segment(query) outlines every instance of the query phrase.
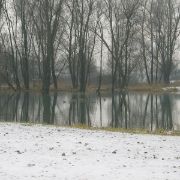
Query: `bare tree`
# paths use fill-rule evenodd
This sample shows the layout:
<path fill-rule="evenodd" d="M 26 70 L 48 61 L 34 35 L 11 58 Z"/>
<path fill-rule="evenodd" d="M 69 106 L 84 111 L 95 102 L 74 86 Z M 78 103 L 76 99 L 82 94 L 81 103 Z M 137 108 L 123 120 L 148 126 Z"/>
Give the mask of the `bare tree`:
<path fill-rule="evenodd" d="M 94 0 L 86 0 L 84 1 L 74 0 L 67 3 L 67 7 L 69 11 L 70 16 L 70 20 L 68 23 L 68 45 L 67 52 L 69 71 L 71 76 L 73 88 L 79 87 L 80 92 L 84 92 L 86 89 L 90 71 L 90 66 L 93 60 L 93 56 L 96 42 L 96 33 L 98 24 L 98 19 L 96 19 L 95 12 L 94 14 L 96 7 L 96 1 Z"/>
<path fill-rule="evenodd" d="M 106 0 L 105 3 L 106 10 L 104 14 L 105 17 L 109 24 L 110 39 L 111 43 L 108 42 L 107 38 L 102 37 L 100 34 L 98 35 L 101 39 L 111 55 L 111 63 L 112 85 L 112 91 L 114 91 L 116 85 L 120 88 L 126 87 L 128 84 L 130 73 L 134 67 L 134 63 L 130 62 L 132 53 L 133 48 L 133 44 L 132 42 L 136 33 L 137 22 L 136 18 L 137 12 L 140 6 L 140 1 L 138 0 L 121 1 L 113 0 Z"/>
<path fill-rule="evenodd" d="M 179 29 L 180 15 L 180 10 L 178 6 L 177 8 L 175 2 L 177 1 L 166 0 L 162 5 L 161 3 L 161 8 L 163 7 L 162 13 L 161 16 L 163 24 L 162 23 L 163 28 L 160 35 L 160 41 L 161 67 L 163 78 L 164 83 L 169 83 L 170 81 L 170 76 L 172 71 L 173 65 L 173 56 L 175 52 L 176 44 L 180 33 Z"/>
<path fill-rule="evenodd" d="M 64 0 L 56 1 L 45 0 L 45 1 L 34 2 L 35 6 L 32 3 L 31 5 L 36 8 L 33 12 L 33 19 L 35 30 L 37 34 L 38 44 L 41 51 L 42 56 L 43 72 L 43 92 L 45 93 L 49 93 L 49 90 L 51 82 L 51 76 L 54 82 L 54 86 L 57 90 L 57 78 L 55 70 L 55 54 L 57 39 L 59 40 L 58 36 L 62 33 L 58 32 L 61 27 L 61 16 L 62 16 Z"/>
<path fill-rule="evenodd" d="M 11 77 L 12 75 L 13 77 L 13 81 L 11 85 L 12 88 L 13 86 L 13 89 L 20 89 L 20 83 L 18 69 L 19 71 L 18 54 L 19 54 L 18 51 L 19 50 L 17 42 L 18 40 L 17 35 L 18 37 L 17 24 L 17 15 L 15 12 L 15 23 L 13 23 L 13 21 L 8 11 L 7 2 L 4 2 L 4 13 L 6 22 L 5 24 L 7 28 L 7 32 L 6 33 L 2 32 L 1 34 L 1 38 L 5 53 L 10 55 L 9 61 L 11 62 L 10 64 L 12 68 L 6 70 L 10 71 L 8 70 L 12 71 L 9 73 Z M 16 84 L 16 88 L 14 87 L 14 83 Z M 8 77 L 5 79 L 9 79 Z M 7 76 L 7 73 L 6 74 Z M 9 81 L 10 83 L 10 80 Z"/>
<path fill-rule="evenodd" d="M 179 28 L 180 14 L 178 5 L 176 1 L 164 0 L 166 1 L 160 0 L 152 0 L 150 2 L 146 1 L 143 5 L 142 12 L 142 22 L 141 27 L 142 39 L 141 43 L 142 47 L 142 55 L 144 63 L 144 67 L 147 81 L 149 83 L 155 83 L 159 82 L 163 78 L 163 83 L 169 83 L 170 76 L 173 68 L 174 60 L 174 55 L 176 48 L 177 41 L 179 36 Z"/>

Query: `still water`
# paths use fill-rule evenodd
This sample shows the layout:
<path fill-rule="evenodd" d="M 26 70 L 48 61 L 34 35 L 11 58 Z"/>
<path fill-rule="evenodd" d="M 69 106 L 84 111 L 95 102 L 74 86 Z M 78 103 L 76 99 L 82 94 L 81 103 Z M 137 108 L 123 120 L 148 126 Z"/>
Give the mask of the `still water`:
<path fill-rule="evenodd" d="M 44 96 L 34 93 L 19 93 L 15 94 L 9 93 L 0 93 L 0 118 L 2 121 L 13 122 L 23 122 L 53 124 L 55 125 L 68 126 L 83 124 L 87 126 L 96 127 L 127 128 L 125 129 L 140 128 L 147 129 L 153 131 L 157 129 L 174 130 L 180 131 L 180 94 L 158 94 L 136 93 L 117 93 L 113 95 L 110 94 L 97 96 L 96 94 L 84 95 L 76 93 L 73 94 L 69 93 L 56 93 Z"/>

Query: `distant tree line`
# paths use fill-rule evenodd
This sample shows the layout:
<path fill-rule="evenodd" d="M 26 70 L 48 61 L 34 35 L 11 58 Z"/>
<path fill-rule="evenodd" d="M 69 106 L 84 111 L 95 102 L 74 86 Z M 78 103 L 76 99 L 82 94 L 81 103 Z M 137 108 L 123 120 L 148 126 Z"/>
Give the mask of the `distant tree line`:
<path fill-rule="evenodd" d="M 73 88 L 85 93 L 88 83 L 91 69 L 96 68 L 99 72 L 99 83 L 97 90 L 101 89 L 103 75 L 105 70 L 111 74 L 112 92 L 116 88 L 123 88 L 127 87 L 134 72 L 141 74 L 145 77 L 145 81 L 149 84 L 162 82 L 169 83 L 171 74 L 177 64 L 176 53 L 179 47 L 180 24 L 180 6 L 177 0 L 37 0 L 0 0 L 0 78 L 15 90 L 22 89 L 30 89 L 31 82 L 37 78 L 42 84 L 42 92 L 48 94 L 52 83 L 55 89 L 58 89 L 58 81 L 59 77 L 63 71 L 69 72 Z"/>

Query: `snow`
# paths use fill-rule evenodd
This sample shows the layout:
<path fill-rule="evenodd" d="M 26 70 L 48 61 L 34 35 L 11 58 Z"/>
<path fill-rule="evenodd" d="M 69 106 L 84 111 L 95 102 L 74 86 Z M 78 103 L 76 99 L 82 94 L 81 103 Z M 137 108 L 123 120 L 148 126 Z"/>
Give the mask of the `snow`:
<path fill-rule="evenodd" d="M 3 180 L 59 180 L 63 179 L 68 180 L 92 180 L 90 179 L 99 180 L 118 180 L 116 179 L 125 180 L 153 180 L 180 180 L 180 137 L 170 136 L 140 135 L 121 133 L 112 132 L 84 130 L 49 126 L 33 125 L 32 126 L 19 124 L 4 123 L 0 123 L 0 179 Z"/>
<path fill-rule="evenodd" d="M 180 90 L 180 86 L 173 86 L 171 87 L 167 87 L 161 88 L 165 91 L 172 91 L 176 90 L 178 93 Z"/>

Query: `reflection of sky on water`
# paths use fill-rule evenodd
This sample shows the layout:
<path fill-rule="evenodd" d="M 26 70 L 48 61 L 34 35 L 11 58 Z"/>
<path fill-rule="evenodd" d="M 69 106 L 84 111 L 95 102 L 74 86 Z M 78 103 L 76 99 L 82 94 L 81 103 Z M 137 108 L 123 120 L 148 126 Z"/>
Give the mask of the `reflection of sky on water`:
<path fill-rule="evenodd" d="M 180 130 L 180 94 L 176 95 L 173 95 L 172 99 L 173 97 L 174 107 L 177 107 L 173 109 L 173 115 L 174 115 L 173 119 L 174 129 L 176 130 Z"/>

